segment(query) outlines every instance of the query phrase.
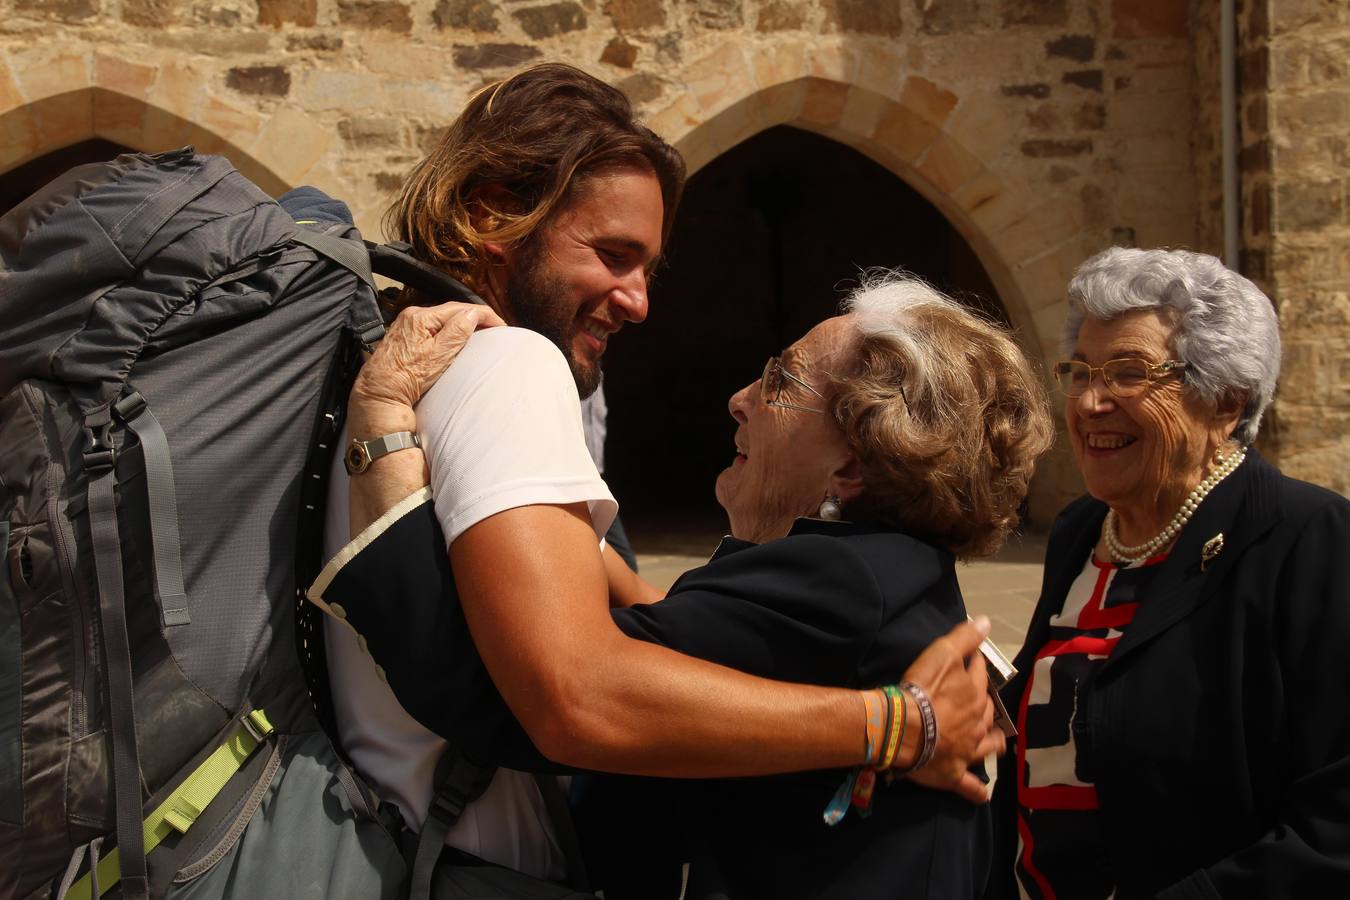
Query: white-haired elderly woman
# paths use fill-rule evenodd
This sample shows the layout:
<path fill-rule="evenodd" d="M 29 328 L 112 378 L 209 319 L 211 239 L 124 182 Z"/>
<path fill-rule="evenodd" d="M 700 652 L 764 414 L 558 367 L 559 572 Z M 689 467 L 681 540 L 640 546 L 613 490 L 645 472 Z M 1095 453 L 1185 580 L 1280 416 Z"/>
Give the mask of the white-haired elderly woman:
<path fill-rule="evenodd" d="M 707 564 L 684 575 L 663 599 L 624 567 L 612 567 L 609 588 L 614 624 L 628 637 L 779 682 L 858 689 L 872 715 L 853 732 L 867 758 L 886 770 L 909 741 L 922 750 L 899 768 L 919 767 L 912 779 L 878 779 L 868 766 L 725 780 L 591 782 L 578 817 L 593 873 L 609 898 L 679 896 L 681 859 L 696 859 L 687 896 L 880 898 L 894 896 L 979 897 L 990 863 L 988 808 L 926 786 L 925 756 L 943 727 L 908 690 L 872 690 L 901 681 L 927 647 L 966 617 L 954 562 L 995 552 L 1014 525 L 1037 458 L 1053 439 L 1052 419 L 1040 380 L 1010 335 L 916 280 L 881 275 L 856 292 L 846 314 L 825 321 L 765 365 L 763 376 L 731 397 L 737 453 L 715 486 L 732 531 Z M 428 728 L 518 767 L 530 763 L 519 727 L 497 727 L 500 717 L 484 707 L 466 713 L 462 670 L 467 649 L 444 610 L 456 589 L 450 572 L 393 583 L 408 545 L 437 545 L 413 528 L 383 534 L 346 565 L 325 591 L 325 601 L 338 600 L 385 669 L 400 704 Z M 617 771 L 654 774 L 644 759 L 663 750 L 636 745 Z M 765 746 L 764 775 L 796 768 L 773 763 L 776 747 Z M 428 643 L 447 652 L 412 655 L 406 648 Z M 699 723 L 676 720 L 665 727 L 684 731 Z M 501 690 L 513 713 L 520 702 Z M 709 710 L 724 698 L 708 695 Z"/>
<path fill-rule="evenodd" d="M 1344 685 L 1350 636 L 1350 503 L 1333 493 L 1283 476 L 1252 447 L 1280 371 L 1280 339 L 1273 305 L 1257 287 L 1210 256 L 1189 252 L 1114 248 L 1085 261 L 1068 286 L 1067 359 L 1054 367 L 1064 396 L 1068 436 L 1089 494 L 1063 510 L 1050 536 L 1042 592 L 1005 698 L 1021 733 L 1000 771 L 996 804 L 998 844 L 991 894 L 1001 897 L 1147 898 L 1350 897 L 1350 723 Z"/>

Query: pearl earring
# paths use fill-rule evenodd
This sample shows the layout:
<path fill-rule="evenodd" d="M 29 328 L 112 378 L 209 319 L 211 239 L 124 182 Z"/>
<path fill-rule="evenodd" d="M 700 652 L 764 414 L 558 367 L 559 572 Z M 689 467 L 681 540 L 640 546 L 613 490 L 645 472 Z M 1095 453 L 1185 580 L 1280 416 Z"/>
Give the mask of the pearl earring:
<path fill-rule="evenodd" d="M 832 521 L 837 521 L 841 520 L 842 514 L 842 509 L 840 503 L 840 498 L 836 495 L 827 493 L 825 498 L 820 505 L 818 514 L 821 519 Z"/>

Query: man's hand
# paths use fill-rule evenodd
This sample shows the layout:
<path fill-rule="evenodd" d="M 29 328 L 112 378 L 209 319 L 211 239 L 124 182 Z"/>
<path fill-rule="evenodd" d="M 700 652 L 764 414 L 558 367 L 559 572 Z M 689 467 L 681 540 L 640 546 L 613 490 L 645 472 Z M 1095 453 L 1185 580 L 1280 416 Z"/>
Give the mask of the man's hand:
<path fill-rule="evenodd" d="M 411 409 L 449 366 L 472 334 L 478 329 L 506 324 L 495 312 L 485 305 L 448 302 L 434 307 L 409 307 L 401 311 L 358 374 L 351 393 L 351 415 L 364 419 L 377 418 L 383 410 L 395 415 Z"/>
<path fill-rule="evenodd" d="M 987 675 L 984 659 L 977 648 L 990 631 L 988 620 L 982 617 L 976 622 L 965 622 L 931 644 L 906 671 L 904 680 L 916 683 L 927 692 L 933 704 L 938 726 L 938 747 L 929 763 L 911 776 L 912 780 L 923 785 L 952 791 L 975 803 L 988 802 L 986 785 L 967 769 L 991 753 L 1003 753 L 1006 749 L 1006 740 L 1001 731 L 992 727 L 994 706 L 987 694 Z"/>

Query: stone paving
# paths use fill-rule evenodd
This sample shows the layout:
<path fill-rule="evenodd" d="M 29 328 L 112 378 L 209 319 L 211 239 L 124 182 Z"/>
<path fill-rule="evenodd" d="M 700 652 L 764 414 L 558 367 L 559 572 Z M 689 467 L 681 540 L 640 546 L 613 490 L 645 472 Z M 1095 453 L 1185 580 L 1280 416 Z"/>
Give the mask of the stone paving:
<path fill-rule="evenodd" d="M 968 608 L 972 615 L 985 614 L 993 621 L 993 639 L 1011 660 L 1020 647 L 1039 592 L 1044 554 L 1044 535 L 1029 534 L 1015 538 L 993 559 L 958 565 L 958 576 Z M 668 587 L 681 573 L 704 563 L 720 538 L 712 533 L 661 534 L 645 541 L 635 535 L 640 571 L 647 580 L 663 588 Z"/>

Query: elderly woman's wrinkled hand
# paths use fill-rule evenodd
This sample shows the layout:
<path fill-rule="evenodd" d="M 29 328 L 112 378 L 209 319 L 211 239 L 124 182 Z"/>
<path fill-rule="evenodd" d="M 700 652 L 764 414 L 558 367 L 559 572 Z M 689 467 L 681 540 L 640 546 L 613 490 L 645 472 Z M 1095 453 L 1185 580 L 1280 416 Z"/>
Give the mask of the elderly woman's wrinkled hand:
<path fill-rule="evenodd" d="M 994 706 L 987 693 L 988 678 L 984 660 L 978 649 L 981 642 L 989 633 L 988 620 L 981 618 L 978 623 L 965 622 L 931 644 L 909 668 L 904 677 L 922 687 L 931 698 L 938 725 L 938 747 L 929 763 L 911 775 L 911 780 L 929 787 L 950 790 L 975 803 L 988 802 L 988 791 L 984 782 L 968 769 L 991 753 L 1003 753 L 1006 749 L 1006 740 L 1001 731 L 993 727 Z"/>
<path fill-rule="evenodd" d="M 488 306 L 455 302 L 448 302 L 434 307 L 408 307 L 401 311 L 360 371 L 352 390 L 351 401 L 354 407 L 369 409 L 382 406 L 401 408 L 412 408 L 453 361 L 469 338 L 478 329 L 506 324 Z"/>

